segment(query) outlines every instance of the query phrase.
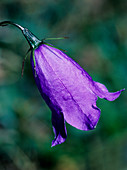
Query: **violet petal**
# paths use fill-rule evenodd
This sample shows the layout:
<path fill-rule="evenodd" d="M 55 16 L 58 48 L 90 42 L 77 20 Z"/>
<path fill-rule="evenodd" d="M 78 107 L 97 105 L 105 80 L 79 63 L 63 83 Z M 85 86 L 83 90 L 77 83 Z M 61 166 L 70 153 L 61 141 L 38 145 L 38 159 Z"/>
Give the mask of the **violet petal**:
<path fill-rule="evenodd" d="M 55 138 L 52 142 L 52 147 L 58 144 L 60 144 L 64 142 L 66 140 L 67 134 L 66 130 L 64 117 L 62 112 L 54 112 L 53 110 L 52 115 L 52 121 L 53 129 L 55 134 Z"/>
<path fill-rule="evenodd" d="M 55 134 L 55 138 L 51 146 L 64 142 L 66 138 L 66 129 L 64 123 L 64 119 L 71 125 L 81 130 L 91 130 L 95 128 L 99 119 L 100 115 L 100 109 L 96 105 L 96 101 L 98 97 L 107 99 L 111 101 L 116 99 L 120 94 L 122 90 L 114 93 L 109 93 L 107 89 L 103 84 L 93 81 L 89 74 L 84 70 L 74 61 L 65 54 L 59 50 L 50 46 L 42 44 L 36 49 L 35 49 L 34 53 L 36 64 L 36 76 L 34 75 L 36 83 L 41 94 L 44 99 L 52 111 L 53 115 L 52 120 L 53 125 Z M 33 73 L 35 73 L 32 55 L 31 56 L 31 61 Z"/>

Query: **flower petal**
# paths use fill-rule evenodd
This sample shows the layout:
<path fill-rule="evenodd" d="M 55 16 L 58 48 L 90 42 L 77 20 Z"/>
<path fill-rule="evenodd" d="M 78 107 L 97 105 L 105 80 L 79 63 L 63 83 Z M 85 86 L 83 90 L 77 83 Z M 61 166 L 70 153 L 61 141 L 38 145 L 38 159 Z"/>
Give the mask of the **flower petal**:
<path fill-rule="evenodd" d="M 95 90 L 96 88 L 95 92 L 97 95 L 98 96 L 101 98 L 103 98 L 107 100 L 112 101 L 118 98 L 122 91 L 126 90 L 124 89 L 123 89 L 119 91 L 113 93 L 112 91 L 112 93 L 108 91 L 108 89 L 102 84 L 98 82 L 94 82 L 95 84 Z"/>
<path fill-rule="evenodd" d="M 63 143 L 66 139 L 67 135 L 67 133 L 65 125 L 64 117 L 62 112 L 54 112 L 53 110 L 52 115 L 52 121 L 53 129 L 55 134 L 55 138 L 52 142 L 52 147 L 58 144 L 59 144 Z"/>
<path fill-rule="evenodd" d="M 62 111 L 64 115 L 65 120 L 70 124 L 75 127 L 82 130 L 89 130 L 94 129 L 99 119 L 100 115 L 100 110 L 96 105 L 97 96 L 95 94 L 91 89 L 90 86 L 93 82 L 92 78 L 76 63 L 63 53 L 59 50 L 52 47 L 49 47 L 45 45 L 44 45 L 36 49 L 35 53 L 36 67 L 37 77 L 35 77 L 36 83 L 43 97 L 47 101 L 47 103 L 51 109 L 52 106 L 53 109 L 57 105 Z M 44 93 L 47 97 L 48 95 L 48 100 L 44 97 Z"/>
<path fill-rule="evenodd" d="M 66 137 L 66 130 L 64 122 L 64 119 L 71 125 L 81 130 L 91 130 L 95 128 L 100 117 L 100 109 L 96 106 L 96 102 L 99 95 L 100 98 L 104 98 L 111 101 L 116 99 L 120 94 L 122 90 L 118 92 L 114 93 L 109 93 L 107 89 L 103 84 L 93 81 L 89 74 L 84 70 L 74 61 L 65 54 L 56 48 L 52 47 L 42 44 L 36 49 L 34 53 L 36 64 L 36 76 L 34 75 L 36 83 L 41 94 L 44 99 L 50 108 L 52 112 L 52 122 L 55 135 L 55 138 L 52 143 L 52 147 L 65 141 Z M 33 59 L 31 55 L 31 61 L 33 73 L 35 73 Z"/>

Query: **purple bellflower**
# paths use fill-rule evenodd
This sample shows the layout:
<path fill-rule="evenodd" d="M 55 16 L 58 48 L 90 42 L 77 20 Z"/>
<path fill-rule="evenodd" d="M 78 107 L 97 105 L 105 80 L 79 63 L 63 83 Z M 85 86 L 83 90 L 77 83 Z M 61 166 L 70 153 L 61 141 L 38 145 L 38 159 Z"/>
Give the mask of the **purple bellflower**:
<path fill-rule="evenodd" d="M 98 82 L 93 81 L 90 75 L 83 69 L 73 60 L 60 50 L 48 44 L 42 40 L 43 41 L 38 40 L 36 36 L 32 34 L 29 30 L 9 21 L 0 22 L 0 26 L 5 26 L 9 24 L 15 25 L 16 27 L 20 28 L 22 32 L 26 38 L 30 46 L 31 55 L 30 59 L 34 77 L 37 86 L 43 98 L 51 110 L 52 112 L 52 121 L 53 129 L 55 134 L 55 138 L 52 142 L 52 146 L 63 143 L 66 140 L 67 134 L 65 123 L 66 122 L 78 129 L 87 131 L 95 128 L 99 120 L 100 116 L 100 109 L 96 106 L 96 102 L 98 98 L 103 98 L 107 100 L 112 101 L 119 97 L 120 94 L 124 89 L 113 93 L 109 92 L 107 88 L 102 84 Z"/>

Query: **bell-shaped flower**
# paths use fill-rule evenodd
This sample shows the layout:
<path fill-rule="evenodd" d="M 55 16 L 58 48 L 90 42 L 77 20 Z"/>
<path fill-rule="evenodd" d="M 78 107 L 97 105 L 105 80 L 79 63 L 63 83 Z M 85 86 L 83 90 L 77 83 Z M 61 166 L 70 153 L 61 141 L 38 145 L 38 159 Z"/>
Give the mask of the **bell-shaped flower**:
<path fill-rule="evenodd" d="M 21 27 L 20 28 L 28 41 L 31 47 L 31 57 L 30 57 L 33 73 L 35 80 L 37 86 L 43 98 L 51 110 L 52 112 L 52 123 L 55 136 L 54 140 L 52 142 L 52 146 L 63 143 L 66 140 L 67 134 L 65 123 L 66 122 L 78 129 L 87 131 L 95 128 L 97 124 L 100 117 L 100 109 L 96 106 L 96 102 L 98 98 L 103 98 L 107 100 L 112 101 L 119 97 L 120 93 L 125 89 L 112 93 L 106 88 L 103 84 L 93 81 L 90 75 L 73 60 L 60 50 L 48 44 L 48 45 L 42 41 L 38 40 L 29 30 L 20 26 Z M 8 24 L 13 24 L 7 21 L 0 24 L 0 25 L 4 26 Z M 17 28 L 19 25 L 16 24 Z"/>
<path fill-rule="evenodd" d="M 38 48 L 34 50 L 34 54 L 36 65 L 35 69 L 34 66 L 33 56 L 31 54 L 31 61 L 33 72 L 35 78 L 36 84 L 43 98 L 52 111 L 52 123 L 55 135 L 55 138 L 52 143 L 52 147 L 65 141 L 67 134 L 66 130 L 65 123 L 66 122 L 78 129 L 87 131 L 95 128 L 99 119 L 100 115 L 100 109 L 96 105 L 96 101 L 98 97 L 103 98 L 107 100 L 112 101 L 119 97 L 122 90 L 114 93 L 110 93 L 104 85 L 100 83 L 93 81 L 89 74 L 83 69 L 79 65 L 60 50 L 42 43 Z M 36 70 L 36 75 L 35 73 Z"/>

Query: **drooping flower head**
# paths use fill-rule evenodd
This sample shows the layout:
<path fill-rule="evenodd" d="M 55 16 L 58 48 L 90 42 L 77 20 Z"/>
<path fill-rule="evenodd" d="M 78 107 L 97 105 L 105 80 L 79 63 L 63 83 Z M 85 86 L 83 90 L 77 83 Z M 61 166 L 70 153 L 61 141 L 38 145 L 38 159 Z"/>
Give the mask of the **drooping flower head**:
<path fill-rule="evenodd" d="M 51 110 L 52 112 L 52 123 L 55 136 L 54 140 L 52 142 L 52 146 L 63 143 L 66 140 L 67 134 L 65 123 L 66 122 L 78 129 L 87 131 L 95 128 L 97 124 L 100 117 L 100 109 L 96 106 L 96 102 L 98 97 L 103 98 L 107 100 L 112 101 L 119 97 L 120 93 L 125 89 L 112 93 L 111 94 L 103 84 L 93 81 L 90 75 L 73 60 L 60 50 L 48 44 L 43 41 L 38 40 L 38 38 L 31 33 L 28 29 L 24 28 L 17 24 L 8 21 L 0 22 L 0 26 L 5 26 L 11 24 L 16 26 L 21 29 L 28 42 L 30 45 L 31 54 L 30 59 L 34 77 L 37 86 L 43 98 Z"/>

